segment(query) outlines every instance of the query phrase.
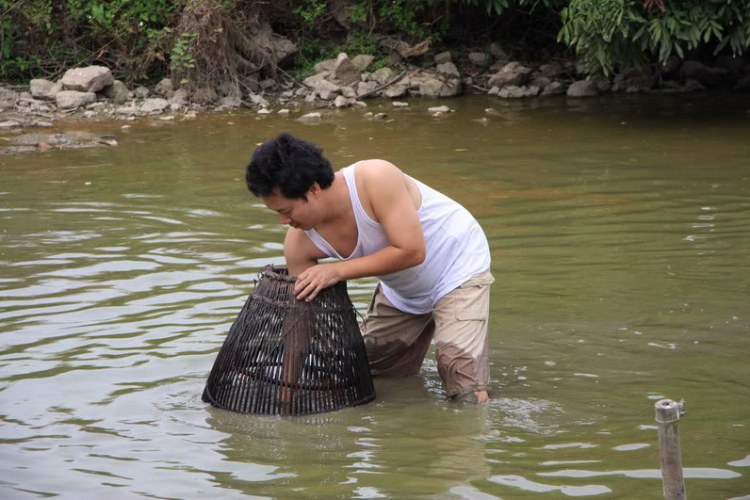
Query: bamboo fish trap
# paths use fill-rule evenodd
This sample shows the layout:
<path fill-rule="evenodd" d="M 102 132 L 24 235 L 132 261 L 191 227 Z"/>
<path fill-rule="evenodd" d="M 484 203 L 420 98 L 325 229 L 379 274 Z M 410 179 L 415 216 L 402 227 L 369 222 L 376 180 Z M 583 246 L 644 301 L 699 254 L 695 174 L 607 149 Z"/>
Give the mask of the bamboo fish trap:
<path fill-rule="evenodd" d="M 312 302 L 298 301 L 292 294 L 296 277 L 289 276 L 287 269 L 268 266 L 261 270 L 255 290 L 248 298 L 218 354 L 204 389 L 203 400 L 219 408 L 247 414 L 278 415 L 306 415 L 327 412 L 367 403 L 375 398 L 375 390 L 353 305 L 348 297 L 346 281 L 323 290 Z"/>

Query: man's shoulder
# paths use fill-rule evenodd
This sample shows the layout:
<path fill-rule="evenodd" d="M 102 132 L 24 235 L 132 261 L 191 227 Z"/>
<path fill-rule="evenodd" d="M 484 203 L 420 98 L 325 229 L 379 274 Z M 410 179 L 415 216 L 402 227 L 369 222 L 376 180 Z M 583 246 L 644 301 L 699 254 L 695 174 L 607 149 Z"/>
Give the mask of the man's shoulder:
<path fill-rule="evenodd" d="M 385 180 L 389 178 L 395 178 L 403 175 L 403 172 L 393 164 L 385 160 L 379 159 L 370 159 L 361 161 L 356 164 L 355 174 L 358 186 L 365 185 L 377 187 Z"/>

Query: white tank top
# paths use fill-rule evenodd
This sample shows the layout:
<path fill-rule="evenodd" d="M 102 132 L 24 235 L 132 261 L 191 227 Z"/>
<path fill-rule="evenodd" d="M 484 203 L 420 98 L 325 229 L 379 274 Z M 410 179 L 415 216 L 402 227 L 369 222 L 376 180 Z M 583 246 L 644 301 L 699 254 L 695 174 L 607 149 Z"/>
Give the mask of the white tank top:
<path fill-rule="evenodd" d="M 422 199 L 418 214 L 422 227 L 426 244 L 426 256 L 423 263 L 415 267 L 378 277 L 381 281 L 382 291 L 388 300 L 398 309 L 411 314 L 425 314 L 431 312 L 436 302 L 446 294 L 470 278 L 490 269 L 490 256 L 488 243 L 484 232 L 472 215 L 461 205 L 441 193 L 410 177 L 419 189 Z M 352 255 L 342 256 L 314 229 L 304 231 L 319 250 L 330 257 L 347 260 L 370 255 L 391 245 L 381 225 L 368 216 L 361 204 L 357 192 L 354 172 L 356 163 L 342 170 L 349 192 L 358 230 L 358 240 Z"/>

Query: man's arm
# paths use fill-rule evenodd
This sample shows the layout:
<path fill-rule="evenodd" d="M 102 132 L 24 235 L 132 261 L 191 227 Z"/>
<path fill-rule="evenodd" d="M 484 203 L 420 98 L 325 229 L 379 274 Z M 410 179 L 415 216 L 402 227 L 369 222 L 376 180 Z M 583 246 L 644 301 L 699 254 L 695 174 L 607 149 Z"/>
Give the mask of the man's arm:
<path fill-rule="evenodd" d="M 312 300 L 319 291 L 340 281 L 351 279 L 389 274 L 416 266 L 424 261 L 426 251 L 424 238 L 415 203 L 409 193 L 404 174 L 395 166 L 383 160 L 370 160 L 359 164 L 357 168 L 359 179 L 357 186 L 361 200 L 365 199 L 372 210 L 375 220 L 381 224 L 391 245 L 371 255 L 345 261 L 311 266 L 299 274 L 295 291 L 298 299 Z"/>
<path fill-rule="evenodd" d="M 290 276 L 298 276 L 309 268 L 317 265 L 318 260 L 326 257 L 312 242 L 308 236 L 302 230 L 290 227 L 287 232 L 284 243 L 284 253 Z"/>

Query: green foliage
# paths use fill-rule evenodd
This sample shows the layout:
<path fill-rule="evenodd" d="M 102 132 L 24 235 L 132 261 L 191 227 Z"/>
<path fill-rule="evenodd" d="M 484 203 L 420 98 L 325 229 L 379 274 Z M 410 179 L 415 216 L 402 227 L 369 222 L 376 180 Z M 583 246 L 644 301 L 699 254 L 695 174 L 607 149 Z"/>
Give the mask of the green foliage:
<path fill-rule="evenodd" d="M 615 66 L 638 66 L 652 58 L 662 63 L 675 54 L 683 59 L 688 51 L 704 46 L 712 47 L 715 54 L 729 46 L 734 54 L 741 55 L 750 45 L 750 0 L 667 0 L 663 3 L 664 11 L 658 8 L 645 9 L 641 0 L 572 0 L 561 14 L 564 23 L 558 39 L 575 48 L 590 69 L 608 74 L 612 72 Z"/>
<path fill-rule="evenodd" d="M 175 42 L 171 52 L 171 68 L 177 74 L 186 76 L 190 69 L 195 68 L 195 59 L 192 51 L 192 47 L 197 37 L 197 33 L 191 32 L 181 33 L 179 38 Z M 187 83 L 187 78 L 183 78 L 180 83 Z"/>
<path fill-rule="evenodd" d="M 309 27 L 311 27 L 318 23 L 325 13 L 327 5 L 326 0 L 300 0 L 301 5 L 293 10 L 292 12 L 303 20 L 303 23 Z"/>

